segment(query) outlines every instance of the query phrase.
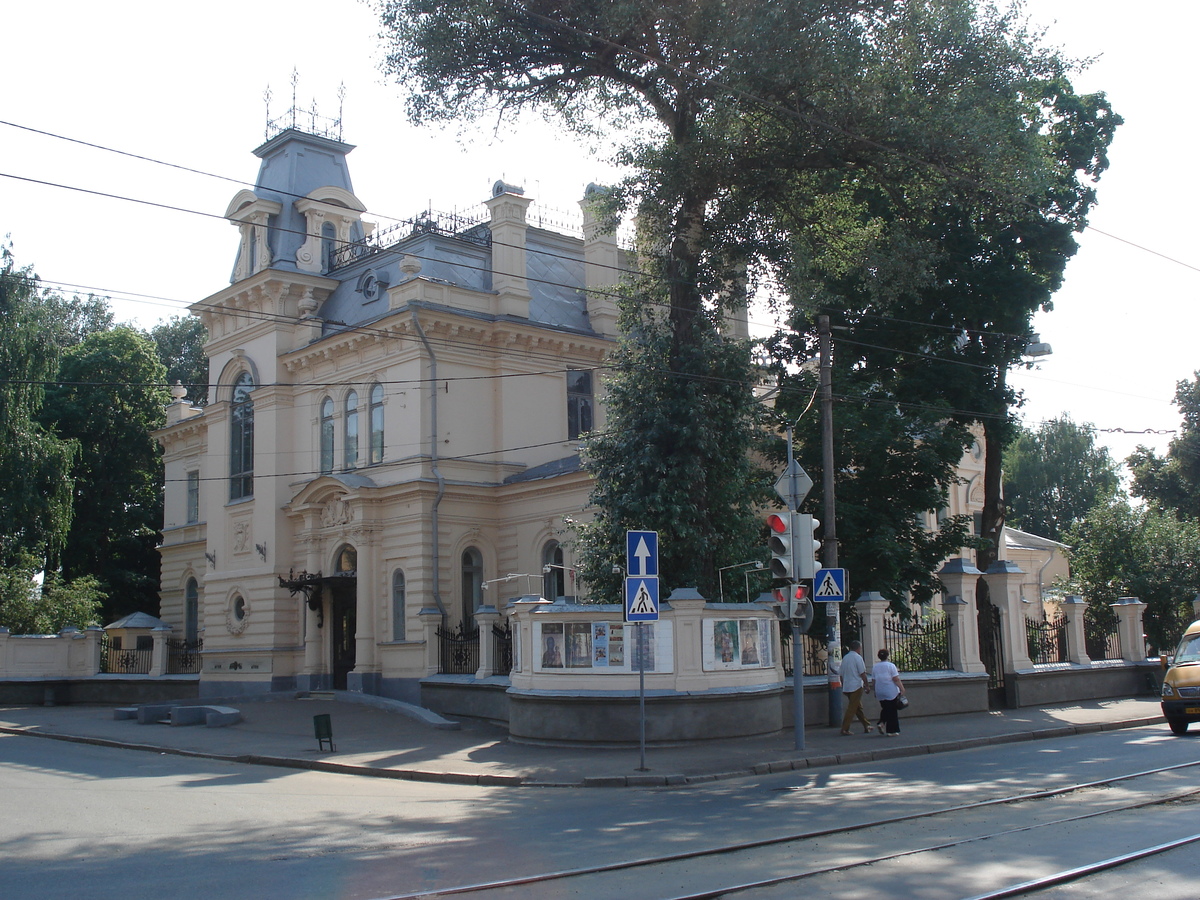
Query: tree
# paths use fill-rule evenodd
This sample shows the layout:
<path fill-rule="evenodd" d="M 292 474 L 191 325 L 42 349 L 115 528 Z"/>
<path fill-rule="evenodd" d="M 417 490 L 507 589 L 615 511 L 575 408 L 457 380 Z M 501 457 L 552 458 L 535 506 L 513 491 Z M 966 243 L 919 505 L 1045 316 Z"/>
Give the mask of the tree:
<path fill-rule="evenodd" d="M 1082 521 L 1089 510 L 1098 505 L 1107 505 L 1117 499 L 1120 488 L 1119 469 L 1104 447 L 1096 447 L 1093 428 L 1089 425 L 1078 426 L 1066 415 L 1044 423 L 1035 431 L 1023 430 L 1004 453 L 1004 495 L 1009 518 L 1017 528 L 1061 542 L 1066 530 Z"/>
<path fill-rule="evenodd" d="M 6 627 L 14 634 L 55 634 L 68 627 L 81 629 L 97 624 L 104 595 L 97 580 L 89 576 L 65 584 L 53 573 L 46 574 L 44 584 L 39 585 L 35 577 L 41 563 L 26 555 L 9 566 L 0 568 L 0 626 Z"/>
<path fill-rule="evenodd" d="M 0 245 L 0 569 L 27 557 L 41 559 L 60 550 L 71 521 L 71 468 L 78 455 L 78 445 L 55 435 L 37 420 L 45 395 L 44 385 L 54 377 L 60 348 L 55 339 L 56 319 L 51 294 L 40 287 L 32 268 L 17 268 L 9 245 Z"/>
<path fill-rule="evenodd" d="M 1160 457 L 1151 449 L 1140 445 L 1127 461 L 1133 474 L 1132 494 L 1143 498 L 1160 510 L 1173 510 L 1181 516 L 1193 519 L 1200 518 L 1200 370 L 1191 381 L 1180 381 L 1177 385 L 1175 403 L 1184 417 L 1178 436 L 1171 441 L 1165 457 Z"/>
<path fill-rule="evenodd" d="M 206 329 L 200 319 L 194 316 L 177 316 L 156 325 L 146 333 L 156 346 L 159 357 L 166 368 L 167 383 L 173 385 L 178 382 L 185 386 L 192 403 L 201 407 L 208 403 L 208 360 L 204 352 L 207 335 Z"/>
<path fill-rule="evenodd" d="M 592 587 L 593 596 L 614 603 L 621 595 L 621 575 L 612 573 L 612 565 L 624 561 L 626 530 L 660 530 L 659 571 L 664 587 L 696 586 L 706 596 L 716 598 L 719 584 L 718 569 L 760 557 L 760 509 L 768 499 L 771 477 L 751 462 L 756 433 L 748 427 L 724 427 L 725 423 L 755 423 L 762 416 L 744 376 L 749 366 L 750 342 L 724 339 L 706 317 L 697 321 L 702 340 L 695 353 L 703 358 L 708 377 L 702 380 L 670 371 L 671 332 L 653 306 L 633 299 L 624 301 L 621 322 L 625 338 L 611 359 L 606 386 L 607 429 L 586 442 L 585 463 L 596 479 L 591 499 L 597 511 L 595 521 L 577 526 L 581 574 Z"/>
<path fill-rule="evenodd" d="M 59 384 L 48 392 L 42 420 L 59 435 L 77 443 L 81 452 L 74 468 L 74 519 L 61 552 L 51 563 L 61 565 L 63 576 L 70 581 L 89 574 L 97 577 L 108 596 L 104 615 L 114 618 L 137 610 L 157 610 L 159 566 L 157 548 L 162 512 L 161 487 L 161 452 L 151 433 L 163 424 L 169 395 L 165 386 L 165 370 L 150 339 L 126 326 L 90 335 L 63 355 L 58 375 Z"/>
<path fill-rule="evenodd" d="M 1117 501 L 1096 507 L 1066 532 L 1072 575 L 1070 588 L 1094 604 L 1109 604 L 1125 596 L 1136 597 L 1146 604 L 1145 629 L 1151 647 L 1161 650 L 1171 647 L 1178 638 L 1182 624 L 1192 619 L 1191 602 L 1200 587 L 1200 522 L 1180 518 L 1172 511 L 1132 507 L 1126 503 Z"/>
<path fill-rule="evenodd" d="M 656 395 L 667 395 L 667 385 L 711 385 L 714 368 L 748 392 L 754 374 L 748 367 L 738 374 L 707 356 L 713 310 L 743 302 L 754 280 L 786 255 L 768 236 L 787 222 L 793 235 L 823 215 L 828 172 L 861 173 L 884 193 L 897 172 L 919 168 L 926 196 L 941 195 L 943 185 L 1003 181 L 1005 192 L 1023 197 L 1041 185 L 1043 143 L 1024 116 L 1030 109 L 1019 88 L 1062 69 L 1055 56 L 1038 51 L 1012 18 L 979 11 L 970 0 L 917 3 L 799 0 L 743 3 L 734 17 L 720 0 L 685 5 L 633 0 L 563 4 L 537 0 L 383 0 L 382 19 L 390 49 L 385 68 L 408 88 L 410 117 L 423 122 L 539 109 L 584 132 L 603 121 L 627 124 L 621 157 L 635 172 L 614 194 L 615 205 L 636 209 L 647 241 L 643 269 L 661 280 L 659 292 L 670 337 Z M 707 472 L 710 460 L 694 454 L 677 459 L 669 450 L 689 446 L 691 419 L 679 414 L 640 436 L 663 464 Z M 712 547 L 724 510 L 684 490 L 669 502 L 708 536 L 699 546 Z M 708 421 L 713 431 L 749 433 L 749 419 Z M 649 485 L 635 480 L 603 494 L 604 502 Z M 713 580 L 712 559 L 703 562 L 703 581 Z M 733 494 L 748 495 L 752 484 L 730 485 Z M 715 403 L 712 408 L 730 412 L 742 407 Z"/>

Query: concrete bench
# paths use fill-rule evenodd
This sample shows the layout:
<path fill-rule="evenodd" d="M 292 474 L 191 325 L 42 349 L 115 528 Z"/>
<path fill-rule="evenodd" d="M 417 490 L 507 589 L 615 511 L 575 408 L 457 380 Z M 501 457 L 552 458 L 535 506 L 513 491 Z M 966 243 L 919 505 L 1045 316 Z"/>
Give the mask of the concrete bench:
<path fill-rule="evenodd" d="M 203 705 L 205 706 L 177 706 L 172 708 L 170 712 L 170 725 L 175 726 L 195 725 L 203 723 L 208 727 L 218 727 L 234 724 L 241 721 L 241 715 L 239 710 L 233 708 L 221 706 Z"/>
<path fill-rule="evenodd" d="M 142 706 L 137 708 L 137 720 L 139 724 L 153 724 L 161 722 L 169 718 L 174 707 L 171 705 L 152 705 Z"/>

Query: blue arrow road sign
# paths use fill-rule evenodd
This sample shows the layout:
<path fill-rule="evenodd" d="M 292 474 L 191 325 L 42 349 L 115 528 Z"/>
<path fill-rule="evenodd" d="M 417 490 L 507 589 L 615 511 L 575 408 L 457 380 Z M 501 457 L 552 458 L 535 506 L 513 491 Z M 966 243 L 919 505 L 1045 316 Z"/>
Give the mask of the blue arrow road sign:
<path fill-rule="evenodd" d="M 652 622 L 659 620 L 659 583 L 657 577 L 630 577 L 625 580 L 625 621 L 630 622 Z"/>
<path fill-rule="evenodd" d="M 817 569 L 814 579 L 813 600 L 819 602 L 844 602 L 846 598 L 846 570 L 841 568 Z"/>
<path fill-rule="evenodd" d="M 654 531 L 632 531 L 627 531 L 627 553 L 626 572 L 629 577 L 640 576 L 647 577 L 657 577 L 659 573 L 658 566 L 658 533 Z"/>

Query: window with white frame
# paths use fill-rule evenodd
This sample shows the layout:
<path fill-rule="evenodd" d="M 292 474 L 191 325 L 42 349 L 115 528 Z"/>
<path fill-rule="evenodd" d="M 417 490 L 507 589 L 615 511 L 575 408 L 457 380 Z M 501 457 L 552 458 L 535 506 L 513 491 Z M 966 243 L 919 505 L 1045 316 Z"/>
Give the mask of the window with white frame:
<path fill-rule="evenodd" d="M 321 401 L 320 414 L 320 436 L 319 440 L 320 452 L 320 474 L 329 474 L 333 472 L 335 458 L 334 449 L 335 440 L 334 407 L 333 399 L 326 397 Z"/>
<path fill-rule="evenodd" d="M 592 373 L 587 370 L 567 370 L 567 398 L 568 440 L 574 440 L 593 429 L 593 404 Z"/>
<path fill-rule="evenodd" d="M 382 462 L 384 455 L 384 393 L 382 385 L 376 384 L 371 387 L 369 398 L 369 425 L 370 431 L 369 460 L 372 465 Z"/>
<path fill-rule="evenodd" d="M 230 500 L 253 497 L 254 443 L 254 412 L 251 394 L 254 387 L 253 377 L 247 372 L 243 372 L 233 386 L 230 419 Z"/>
<path fill-rule="evenodd" d="M 346 395 L 345 406 L 344 437 L 344 468 L 349 469 L 356 468 L 358 464 L 359 432 L 358 393 L 352 390 Z"/>

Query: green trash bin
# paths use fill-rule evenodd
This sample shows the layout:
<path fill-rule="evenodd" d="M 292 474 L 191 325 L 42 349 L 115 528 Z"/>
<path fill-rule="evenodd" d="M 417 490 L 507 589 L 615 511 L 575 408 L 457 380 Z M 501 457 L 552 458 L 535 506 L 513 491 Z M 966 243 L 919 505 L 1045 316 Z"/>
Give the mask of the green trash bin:
<path fill-rule="evenodd" d="M 319 749 L 324 750 L 324 744 L 328 742 L 330 752 L 336 751 L 333 741 L 331 718 L 329 714 L 314 715 L 314 726 L 315 736 L 319 743 Z"/>

